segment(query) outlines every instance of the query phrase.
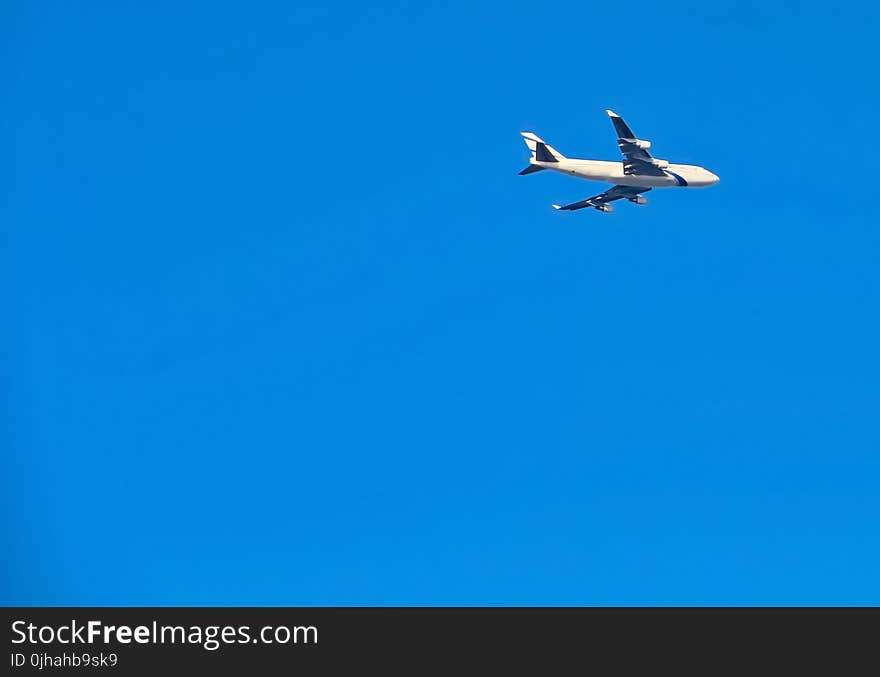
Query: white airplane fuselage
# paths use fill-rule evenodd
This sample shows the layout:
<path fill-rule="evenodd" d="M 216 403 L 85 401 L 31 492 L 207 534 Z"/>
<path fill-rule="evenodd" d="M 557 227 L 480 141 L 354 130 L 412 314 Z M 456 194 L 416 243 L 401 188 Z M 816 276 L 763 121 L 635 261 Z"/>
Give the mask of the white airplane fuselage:
<path fill-rule="evenodd" d="M 624 166 L 622 162 L 583 159 L 561 158 L 556 162 L 543 162 L 532 159 L 530 164 L 572 176 L 595 181 L 610 182 L 618 185 L 638 187 L 704 187 L 718 183 L 719 177 L 702 166 L 669 163 L 662 169 L 664 176 L 629 175 L 624 173 Z"/>

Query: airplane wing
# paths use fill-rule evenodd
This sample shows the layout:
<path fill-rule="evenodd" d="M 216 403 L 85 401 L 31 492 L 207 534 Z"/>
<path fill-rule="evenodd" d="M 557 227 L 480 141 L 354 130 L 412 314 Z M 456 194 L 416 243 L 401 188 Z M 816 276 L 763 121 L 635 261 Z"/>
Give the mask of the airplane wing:
<path fill-rule="evenodd" d="M 622 118 L 611 110 L 606 110 L 614 126 L 618 136 L 618 145 L 623 155 L 624 174 L 631 175 L 654 176 L 666 176 L 665 172 L 659 167 L 654 164 L 654 160 L 647 150 L 651 144 L 642 140 L 638 139 Z"/>
<path fill-rule="evenodd" d="M 610 202 L 625 198 L 629 199 L 635 197 L 640 194 L 651 190 L 651 187 L 635 187 L 616 185 L 608 190 L 596 196 L 574 203 L 562 206 L 553 204 L 553 207 L 558 210 L 576 210 L 588 207 L 592 207 L 604 211 L 611 211 L 610 207 L 604 207 Z"/>

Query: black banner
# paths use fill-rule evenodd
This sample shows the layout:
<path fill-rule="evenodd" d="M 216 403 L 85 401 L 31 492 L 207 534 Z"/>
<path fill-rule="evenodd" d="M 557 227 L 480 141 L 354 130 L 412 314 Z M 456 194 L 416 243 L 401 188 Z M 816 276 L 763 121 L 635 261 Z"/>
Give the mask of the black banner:
<path fill-rule="evenodd" d="M 210 672 L 276 671 L 317 673 L 410 674 L 441 670 L 459 674 L 513 672 L 581 674 L 600 668 L 615 675 L 687 669 L 712 670 L 736 668 L 757 671 L 803 668 L 861 673 L 876 670 L 880 637 L 880 610 L 865 608 L 218 608 L 113 608 L 4 608 L 8 675 L 48 672 L 90 674 L 203 674 Z"/>

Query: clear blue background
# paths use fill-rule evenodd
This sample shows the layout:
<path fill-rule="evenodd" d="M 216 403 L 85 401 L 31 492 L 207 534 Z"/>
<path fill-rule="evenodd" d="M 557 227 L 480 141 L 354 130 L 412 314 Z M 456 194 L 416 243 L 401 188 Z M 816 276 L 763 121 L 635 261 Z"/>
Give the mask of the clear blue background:
<path fill-rule="evenodd" d="M 428 2 L 376 3 L 5 3 L 2 12 L 2 142 L 0 228 L 2 235 L 2 603 L 14 604 L 880 604 L 880 356 L 880 228 L 877 215 L 877 8 L 870 3 Z M 623 203 L 614 214 L 553 212 L 550 202 L 582 200 L 604 187 L 552 174 L 518 177 L 529 156 L 517 133 L 533 129 L 570 156 L 619 158 L 605 107 L 619 111 L 660 157 L 705 165 L 722 180 L 711 189 L 654 191 L 646 208 Z"/>

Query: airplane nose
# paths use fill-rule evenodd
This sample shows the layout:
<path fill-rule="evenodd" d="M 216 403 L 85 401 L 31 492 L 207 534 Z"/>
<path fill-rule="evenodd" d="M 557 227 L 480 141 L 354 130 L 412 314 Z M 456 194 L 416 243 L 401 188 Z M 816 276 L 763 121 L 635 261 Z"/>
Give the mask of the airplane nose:
<path fill-rule="evenodd" d="M 715 174 L 711 172 L 708 172 L 709 177 L 710 181 L 710 184 L 717 184 L 720 180 L 720 178 Z"/>

